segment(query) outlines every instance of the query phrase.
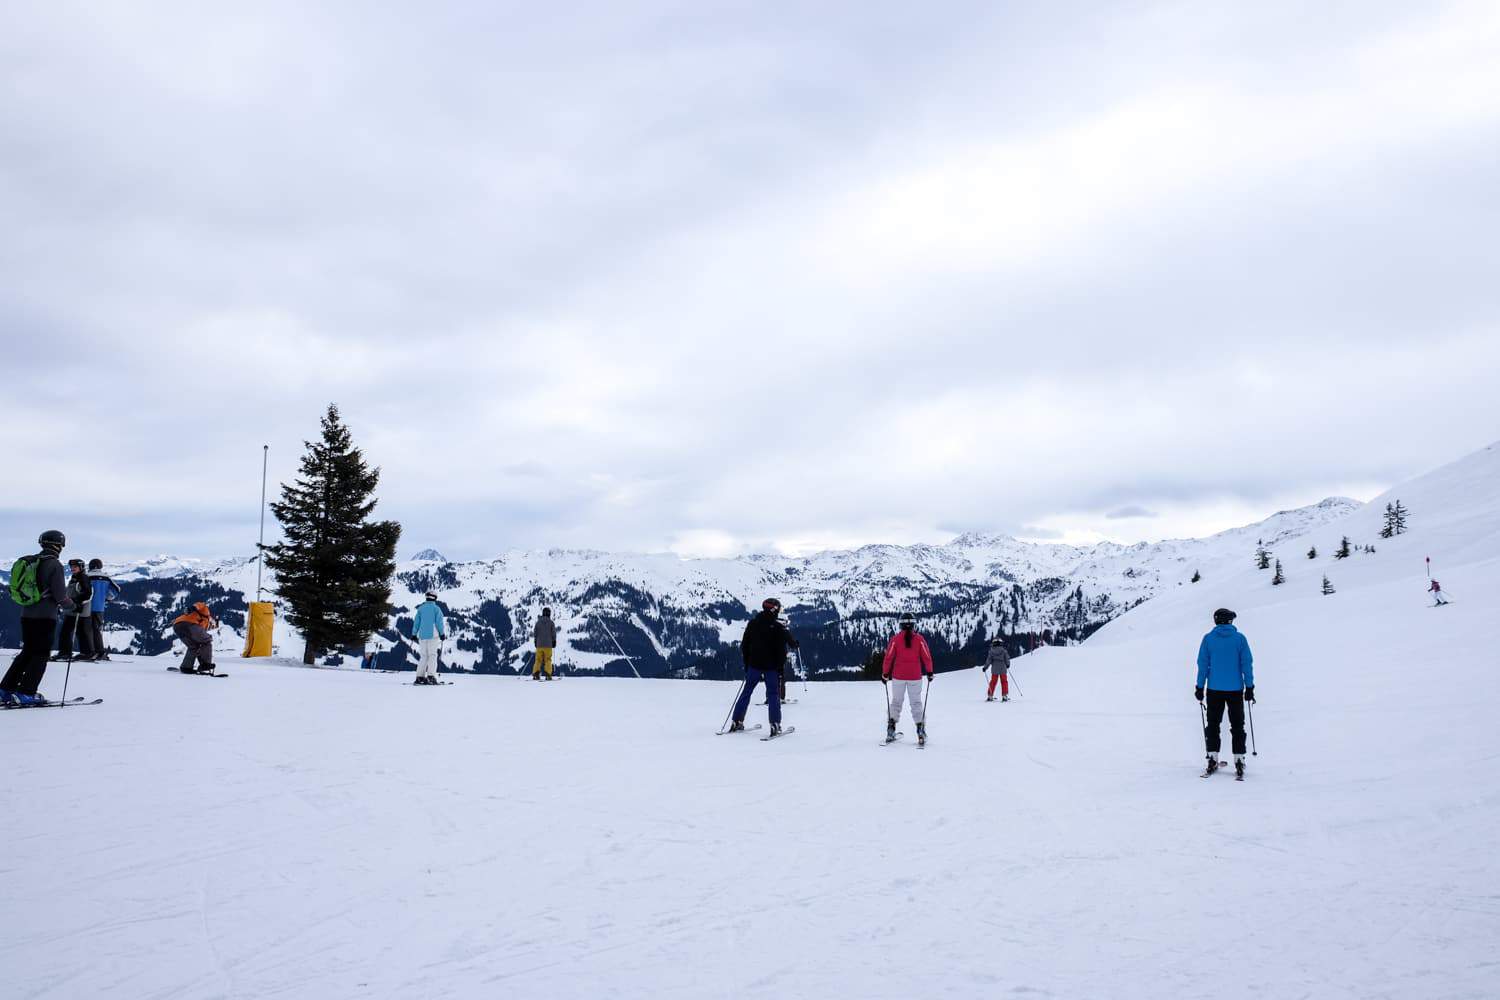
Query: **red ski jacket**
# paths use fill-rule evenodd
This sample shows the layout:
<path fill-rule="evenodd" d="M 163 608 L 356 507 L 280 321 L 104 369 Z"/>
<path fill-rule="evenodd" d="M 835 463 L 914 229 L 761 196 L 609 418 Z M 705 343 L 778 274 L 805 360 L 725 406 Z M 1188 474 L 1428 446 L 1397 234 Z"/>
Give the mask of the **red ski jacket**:
<path fill-rule="evenodd" d="M 908 646 L 902 633 L 898 632 L 889 642 L 883 661 L 883 678 L 902 680 L 920 680 L 924 673 L 931 675 L 933 671 L 933 663 L 929 648 L 922 635 L 913 631 L 911 644 Z"/>

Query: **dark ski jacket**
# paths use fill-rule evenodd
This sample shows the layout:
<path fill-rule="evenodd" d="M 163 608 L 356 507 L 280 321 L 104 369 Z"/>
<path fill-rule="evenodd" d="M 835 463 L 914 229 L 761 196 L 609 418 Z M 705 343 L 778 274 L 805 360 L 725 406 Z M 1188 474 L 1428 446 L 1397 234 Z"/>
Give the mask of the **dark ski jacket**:
<path fill-rule="evenodd" d="M 92 603 L 92 585 L 85 571 L 79 571 L 70 576 L 67 586 L 67 595 L 73 603 L 73 607 L 67 611 L 68 616 L 89 617 Z"/>
<path fill-rule="evenodd" d="M 71 610 L 72 603 L 68 596 L 68 575 L 61 561 L 55 556 L 45 553 L 37 555 L 37 582 L 41 597 L 37 603 L 20 608 L 20 617 L 30 619 L 38 618 L 56 620 L 60 606 Z"/>
<path fill-rule="evenodd" d="M 785 666 L 788 650 L 797 648 L 798 644 L 783 621 L 773 612 L 763 611 L 751 619 L 746 628 L 741 645 L 742 656 L 745 667 L 761 670 L 781 671 Z"/>
<path fill-rule="evenodd" d="M 547 616 L 540 616 L 535 624 L 533 631 L 534 646 L 539 649 L 544 648 L 555 648 L 557 644 L 557 632 L 556 625 L 553 619 Z"/>

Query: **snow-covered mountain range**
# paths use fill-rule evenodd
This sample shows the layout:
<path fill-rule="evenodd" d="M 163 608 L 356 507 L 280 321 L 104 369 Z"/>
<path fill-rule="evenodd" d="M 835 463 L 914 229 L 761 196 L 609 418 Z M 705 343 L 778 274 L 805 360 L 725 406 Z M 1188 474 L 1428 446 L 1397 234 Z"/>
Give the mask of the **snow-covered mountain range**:
<path fill-rule="evenodd" d="M 918 615 L 941 667 L 971 664 L 983 644 L 999 633 L 1019 652 L 1038 642 L 1073 642 L 1163 591 L 1249 564 L 1259 544 L 1286 558 L 1305 536 L 1360 509 L 1356 500 L 1332 498 L 1205 538 L 1125 545 L 1106 543 L 1084 546 L 1025 542 L 1003 535 L 965 534 L 944 545 L 873 545 L 794 558 L 766 554 L 716 559 L 571 550 L 515 551 L 490 560 L 454 563 L 428 548 L 398 568 L 390 627 L 371 639 L 379 668 L 409 669 L 415 660 L 407 636 L 411 612 L 428 588 L 436 590 L 451 622 L 444 668 L 503 673 L 530 669 L 530 629 L 543 607 L 551 607 L 561 631 L 557 660 L 562 670 L 649 676 L 724 677 L 739 671 L 737 641 L 750 614 L 766 596 L 778 596 L 802 645 L 804 667 L 815 676 L 857 672 L 892 631 L 895 617 L 908 610 Z M 238 642 L 247 598 L 255 595 L 256 565 L 253 556 L 209 563 L 166 557 L 111 568 L 127 593 L 112 611 L 112 643 L 140 652 L 161 652 L 170 644 L 170 618 L 192 600 L 207 600 Z M 278 621 L 277 653 L 296 656 L 301 646 L 284 621 Z M 353 665 L 356 651 L 344 651 L 327 662 Z M 0 643 L 14 641 L 6 632 L 9 616 L 0 616 Z M 274 579 L 264 580 L 269 600 L 274 598 Z"/>

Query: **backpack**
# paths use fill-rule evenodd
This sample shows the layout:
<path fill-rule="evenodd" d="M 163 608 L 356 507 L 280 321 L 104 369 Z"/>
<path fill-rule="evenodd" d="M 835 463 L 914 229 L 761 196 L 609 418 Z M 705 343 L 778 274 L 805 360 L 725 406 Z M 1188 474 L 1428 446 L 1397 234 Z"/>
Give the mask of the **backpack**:
<path fill-rule="evenodd" d="M 41 591 L 38 582 L 38 570 L 40 556 L 23 556 L 14 563 L 11 570 L 9 586 L 11 600 L 19 606 L 25 607 L 37 604 L 41 599 Z"/>

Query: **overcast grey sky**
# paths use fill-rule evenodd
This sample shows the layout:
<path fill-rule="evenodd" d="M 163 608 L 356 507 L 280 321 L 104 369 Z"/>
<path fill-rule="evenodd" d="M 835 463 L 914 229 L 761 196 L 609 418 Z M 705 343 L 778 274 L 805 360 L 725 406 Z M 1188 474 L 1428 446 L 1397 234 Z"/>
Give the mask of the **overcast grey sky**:
<path fill-rule="evenodd" d="M 1361 497 L 1500 437 L 1500 162 L 1500 5 L 1485 3 L 442 3 L 54 3 L 0 3 L 0 323 L 7 391 L 0 535 L 18 552 L 44 527 L 62 527 L 90 555 L 230 555 L 253 549 L 262 443 L 270 444 L 272 481 L 289 475 L 325 404 L 337 401 L 370 460 L 383 469 L 381 513 L 404 522 L 403 556 L 430 544 L 459 559 L 520 547 L 581 546 L 704 554 L 928 540 L 975 528 L 1041 537 L 1140 539 L 1207 532 L 1340 492 Z"/>

